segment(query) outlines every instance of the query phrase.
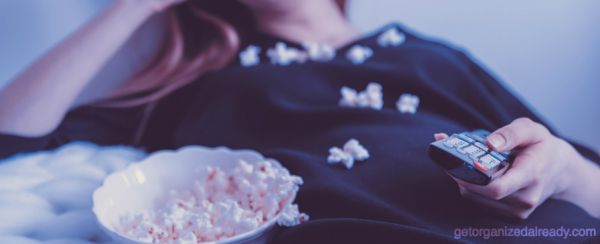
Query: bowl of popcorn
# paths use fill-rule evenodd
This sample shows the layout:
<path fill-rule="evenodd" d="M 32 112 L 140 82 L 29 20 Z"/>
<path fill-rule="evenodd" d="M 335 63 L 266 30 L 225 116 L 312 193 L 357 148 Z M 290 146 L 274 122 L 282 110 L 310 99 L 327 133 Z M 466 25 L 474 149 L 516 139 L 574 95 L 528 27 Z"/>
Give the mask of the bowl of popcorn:
<path fill-rule="evenodd" d="M 118 243 L 239 243 L 264 239 L 275 226 L 293 226 L 307 220 L 308 216 L 299 212 L 297 205 L 293 203 L 303 179 L 293 175 L 277 161 L 265 158 L 259 153 L 248 150 L 231 150 L 223 147 L 214 149 L 198 146 L 190 146 L 174 151 L 158 151 L 144 160 L 108 176 L 101 187 L 96 190 L 93 196 L 93 210 L 101 227 Z"/>

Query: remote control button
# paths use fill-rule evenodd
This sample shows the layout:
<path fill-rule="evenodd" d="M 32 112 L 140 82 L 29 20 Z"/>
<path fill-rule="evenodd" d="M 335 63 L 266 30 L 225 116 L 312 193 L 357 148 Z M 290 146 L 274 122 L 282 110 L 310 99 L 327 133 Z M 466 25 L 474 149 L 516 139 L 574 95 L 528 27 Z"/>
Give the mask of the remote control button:
<path fill-rule="evenodd" d="M 475 141 L 475 140 L 471 138 L 464 134 L 458 134 L 457 136 L 461 139 L 468 142 L 469 143 L 474 143 Z"/>
<path fill-rule="evenodd" d="M 479 142 L 475 142 L 474 145 L 485 151 L 487 151 L 490 149 L 484 144 Z"/>
<path fill-rule="evenodd" d="M 502 162 L 497 159 L 489 154 L 485 155 L 486 156 L 481 157 L 479 162 L 484 166 L 489 169 L 491 169 L 496 167 Z"/>
<path fill-rule="evenodd" d="M 484 172 L 486 172 L 488 169 L 480 163 L 476 161 L 474 161 L 473 164 L 476 168 Z"/>
<path fill-rule="evenodd" d="M 482 143 L 485 143 L 486 139 L 485 138 L 480 136 L 481 135 L 473 134 L 468 134 L 468 137 L 472 138 L 473 140 L 478 141 Z"/>
<path fill-rule="evenodd" d="M 502 154 L 498 153 L 499 152 L 492 151 L 491 153 L 490 151 L 490 155 L 491 155 L 500 161 L 504 161 L 508 158 Z"/>
<path fill-rule="evenodd" d="M 466 147 L 461 149 L 458 149 L 458 151 L 464 154 L 466 154 L 473 159 L 476 159 L 482 155 L 485 154 L 485 151 L 473 145 L 470 145 Z"/>
<path fill-rule="evenodd" d="M 444 145 L 451 148 L 461 148 L 467 145 L 468 145 L 468 143 L 456 137 L 450 137 L 443 142 Z"/>

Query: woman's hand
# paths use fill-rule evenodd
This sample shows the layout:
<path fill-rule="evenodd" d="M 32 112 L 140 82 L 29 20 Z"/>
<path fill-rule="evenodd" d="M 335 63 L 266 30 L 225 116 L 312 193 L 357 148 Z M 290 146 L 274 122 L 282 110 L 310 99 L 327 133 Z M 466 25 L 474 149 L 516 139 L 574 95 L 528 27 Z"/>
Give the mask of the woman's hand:
<path fill-rule="evenodd" d="M 485 186 L 476 185 L 454 178 L 458 185 L 461 195 L 474 201 L 492 208 L 506 215 L 520 219 L 525 219 L 540 205 L 548 198 L 554 198 L 572 202 L 583 208 L 595 217 L 600 217 L 600 190 L 596 189 L 600 181 L 600 170 L 598 166 L 586 160 L 567 142 L 553 135 L 542 125 L 526 118 L 520 118 L 492 133 L 487 139 L 488 146 L 496 151 L 503 152 L 512 150 L 517 153 L 510 169 L 503 175 Z M 448 136 L 444 134 L 435 134 L 437 141 Z"/>

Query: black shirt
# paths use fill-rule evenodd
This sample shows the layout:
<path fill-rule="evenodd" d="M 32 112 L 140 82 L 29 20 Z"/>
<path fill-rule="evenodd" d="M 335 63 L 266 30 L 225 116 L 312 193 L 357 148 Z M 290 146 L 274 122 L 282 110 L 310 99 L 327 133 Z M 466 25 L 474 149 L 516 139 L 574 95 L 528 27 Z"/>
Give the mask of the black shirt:
<path fill-rule="evenodd" d="M 397 242 L 401 240 L 452 242 L 456 228 L 470 227 L 483 228 L 502 228 L 506 226 L 550 228 L 600 228 L 600 222 L 572 204 L 549 199 L 525 221 L 516 221 L 505 218 L 460 196 L 455 183 L 429 159 L 425 150 L 436 132 L 460 132 L 479 128 L 494 130 L 519 117 L 528 117 L 541 122 L 539 118 L 463 52 L 420 36 L 398 25 L 392 25 L 338 49 L 336 58 L 327 62 L 309 62 L 284 66 L 270 64 L 264 51 L 281 41 L 291 47 L 302 48 L 299 44 L 262 34 L 255 35 L 248 44 L 260 46 L 263 51 L 260 65 L 248 67 L 235 63 L 224 69 L 206 74 L 193 83 L 161 100 L 155 108 L 140 144 L 151 151 L 159 149 L 174 149 L 185 145 L 226 146 L 235 149 L 254 149 L 267 156 L 278 160 L 293 173 L 305 178 L 297 199 L 300 209 L 311 216 L 311 221 L 296 227 L 280 230 L 272 239 L 277 242 L 349 241 L 354 242 Z M 22 138 L 6 135 L 0 137 L 2 155 L 53 147 L 75 140 L 88 140 L 101 144 L 131 144 L 144 107 L 124 109 L 105 109 L 84 107 L 71 113 L 57 131 L 43 138 Z M 362 91 L 370 81 L 382 84 L 385 104 L 382 110 L 340 107 L 338 103 L 342 85 Z M 359 162 L 351 170 L 327 163 L 328 148 L 341 145 L 351 138 L 357 138 L 372 155 L 366 162 Z M 397 47 L 380 47 L 376 39 L 387 28 L 396 28 L 406 35 L 406 42 Z M 416 114 L 399 113 L 395 108 L 395 102 L 404 92 L 420 96 L 420 105 Z M 357 44 L 372 48 L 374 55 L 363 64 L 353 65 L 344 54 Z M 598 155 L 578 145 L 578 150 L 587 157 L 598 162 Z M 524 239 L 515 237 L 495 240 L 514 243 Z M 537 240 L 558 242 L 562 239 L 542 238 Z"/>

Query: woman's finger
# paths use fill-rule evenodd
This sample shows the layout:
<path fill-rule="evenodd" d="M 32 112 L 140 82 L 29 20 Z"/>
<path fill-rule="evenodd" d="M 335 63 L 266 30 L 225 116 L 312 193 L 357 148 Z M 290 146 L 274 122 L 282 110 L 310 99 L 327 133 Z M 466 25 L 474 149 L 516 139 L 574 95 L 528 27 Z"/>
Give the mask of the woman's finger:
<path fill-rule="evenodd" d="M 487 143 L 493 150 L 501 152 L 508 151 L 520 146 L 525 146 L 537 143 L 547 138 L 552 134 L 542 125 L 527 118 L 518 118 L 510 124 L 499 129 L 494 132 L 487 137 Z"/>
<path fill-rule="evenodd" d="M 448 135 L 445 133 L 438 133 L 434 134 L 434 137 L 436 141 L 442 140 L 448 138 Z"/>
<path fill-rule="evenodd" d="M 501 199 L 518 191 L 524 188 L 535 184 L 539 181 L 540 175 L 536 168 L 545 161 L 538 158 L 541 156 L 536 156 L 537 154 L 531 152 L 533 148 L 529 148 L 521 152 L 514 160 L 510 168 L 504 174 L 493 181 L 483 189 L 488 192 L 490 197 L 494 199 Z"/>
<path fill-rule="evenodd" d="M 500 200 L 532 184 L 538 177 L 534 175 L 533 164 L 537 163 L 531 160 L 530 154 L 523 154 L 523 155 L 515 159 L 511 168 L 504 174 L 485 186 L 472 184 L 453 177 L 454 180 L 460 185 L 473 192 L 475 192 L 492 200 Z"/>

